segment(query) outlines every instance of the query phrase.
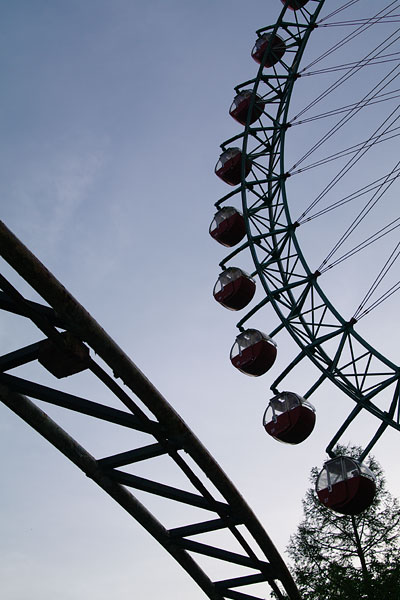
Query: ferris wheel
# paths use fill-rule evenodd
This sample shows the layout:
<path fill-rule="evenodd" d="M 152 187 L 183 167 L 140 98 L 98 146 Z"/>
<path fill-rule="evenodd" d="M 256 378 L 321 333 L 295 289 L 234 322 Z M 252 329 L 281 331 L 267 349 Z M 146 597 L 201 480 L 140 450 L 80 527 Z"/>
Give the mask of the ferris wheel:
<path fill-rule="evenodd" d="M 331 459 L 325 464 L 317 493 L 322 501 L 330 506 L 325 489 L 335 480 L 350 486 L 359 481 L 360 502 L 354 501 L 354 489 L 347 505 L 333 500 L 331 507 L 349 514 L 363 510 L 373 496 L 372 474 L 363 472 L 362 460 L 389 426 L 400 431 L 400 367 L 389 351 L 391 333 L 383 340 L 369 339 L 375 322 L 368 316 L 389 305 L 400 285 L 394 266 L 400 253 L 398 208 L 395 194 L 400 170 L 395 144 L 399 129 L 399 1 L 380 4 L 352 0 L 334 4 L 324 0 L 282 0 L 284 5 L 275 23 L 258 30 L 251 56 L 260 65 L 255 77 L 237 86 L 229 114 L 241 127 L 240 132 L 221 144 L 222 153 L 215 168 L 216 175 L 232 189 L 215 203 L 217 211 L 210 226 L 210 235 L 230 252 L 220 263 L 221 272 L 213 290 L 216 301 L 232 311 L 250 307 L 237 324 L 239 331 L 231 351 L 231 364 L 247 375 L 260 376 L 267 372 L 275 378 L 270 387 L 274 395 L 264 416 L 265 431 L 280 441 L 298 444 L 312 432 L 315 422 L 315 410 L 309 400 L 327 380 L 353 401 L 352 410 L 326 447 Z M 368 412 L 378 419 L 378 427 L 357 461 L 348 466 L 346 457 L 335 457 L 334 447 L 357 417 Z M 286 331 L 298 348 L 298 353 L 278 376 L 274 375 L 274 363 L 279 350 L 279 337 Z M 309 364 L 314 365 L 313 376 L 305 390 L 285 391 L 293 373 Z M 391 331 L 399 325 L 391 320 Z"/>

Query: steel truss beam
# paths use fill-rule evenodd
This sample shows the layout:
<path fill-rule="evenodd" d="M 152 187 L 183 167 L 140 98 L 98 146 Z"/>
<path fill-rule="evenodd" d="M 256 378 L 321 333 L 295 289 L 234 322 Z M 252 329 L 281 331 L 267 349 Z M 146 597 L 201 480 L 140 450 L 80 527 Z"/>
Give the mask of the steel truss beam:
<path fill-rule="evenodd" d="M 86 370 L 105 384 L 105 392 L 122 401 L 124 411 L 9 373 L 15 366 L 19 368 L 18 375 L 25 365 L 37 360 L 45 340 L 9 352 L 0 358 L 0 399 L 92 479 L 134 518 L 145 527 L 191 576 L 211 600 L 230 598 L 241 600 L 258 600 L 251 587 L 264 582 L 280 599 L 301 600 L 298 591 L 285 564 L 264 529 L 234 486 L 209 453 L 160 393 L 86 311 L 20 241 L 0 222 L 0 244 L 2 256 L 25 281 L 41 296 L 48 306 L 43 306 L 23 298 L 10 282 L 1 278 L 0 307 L 25 319 L 32 320 L 61 353 L 71 352 L 63 332 L 68 332 L 107 364 L 104 368 L 90 356 L 85 363 Z M 139 431 L 151 437 L 150 443 L 97 459 L 90 454 L 33 402 L 31 398 L 101 421 Z M 147 496 L 158 495 L 163 502 L 185 504 L 187 508 L 204 509 L 212 518 L 199 521 L 197 512 L 178 527 L 168 530 L 131 493 L 128 488 L 141 490 Z M 142 464 L 159 456 L 169 457 L 186 477 L 188 490 L 119 470 L 122 466 L 133 470 L 138 461 Z M 240 568 L 238 576 L 224 581 L 212 581 L 202 566 L 202 556 Z M 223 547 L 215 544 L 215 532 L 221 532 L 224 539 Z M 226 547 L 226 533 L 231 537 L 232 549 Z M 250 570 L 249 575 L 243 575 L 243 568 Z M 208 542 L 208 533 L 213 533 L 212 541 Z M 201 541 L 195 538 L 201 534 Z M 62 385 L 62 377 L 57 384 Z"/>

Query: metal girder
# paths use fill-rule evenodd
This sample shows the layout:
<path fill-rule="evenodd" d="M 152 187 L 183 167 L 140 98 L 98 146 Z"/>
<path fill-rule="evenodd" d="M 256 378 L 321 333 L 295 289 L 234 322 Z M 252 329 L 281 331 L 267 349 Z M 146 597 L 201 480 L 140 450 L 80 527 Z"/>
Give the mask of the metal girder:
<path fill-rule="evenodd" d="M 219 502 L 211 503 L 204 497 L 170 486 L 153 481 L 124 472 L 116 470 L 107 471 L 110 478 L 113 480 L 133 488 L 144 491 L 173 500 L 208 510 L 221 512 L 223 514 L 229 514 L 230 509 L 229 505 Z"/>
<path fill-rule="evenodd" d="M 134 518 L 162 545 L 166 548 L 169 552 L 194 579 L 211 600 L 222 600 L 223 596 L 217 592 L 211 581 L 202 571 L 188 553 L 181 549 L 170 541 L 168 532 L 140 502 L 123 486 L 114 481 L 100 468 L 96 459 L 92 456 L 49 417 L 27 398 L 22 395 L 12 391 L 0 383 L 0 398 L 3 402 L 7 406 L 52 444 L 97 484 Z"/>
<path fill-rule="evenodd" d="M 226 517 L 193 524 L 168 530 L 171 538 L 182 538 L 186 537 L 214 531 L 241 524 L 242 521 L 229 515 Z"/>
<path fill-rule="evenodd" d="M 34 312 L 46 318 L 48 322 L 55 326 L 60 327 L 65 329 L 65 325 L 52 308 L 44 306 L 38 303 L 26 300 L 25 303 L 26 308 L 19 304 L 4 292 L 0 290 L 0 308 L 14 314 L 22 316 L 29 317 Z"/>
<path fill-rule="evenodd" d="M 38 359 L 40 349 L 43 345 L 43 341 L 28 345 L 16 351 L 0 356 L 0 370 L 1 372 L 9 370 L 28 363 Z"/>
<path fill-rule="evenodd" d="M 260 569 L 263 573 L 268 572 L 270 577 L 274 579 L 274 574 L 270 564 L 262 561 L 255 561 L 248 557 L 219 548 L 194 541 L 192 540 L 182 539 L 177 541 L 178 545 L 188 550 L 235 564 L 255 569 Z"/>
<path fill-rule="evenodd" d="M 101 466 L 108 469 L 112 469 L 145 460 L 166 454 L 168 451 L 164 446 L 158 443 L 157 443 L 146 446 L 100 459 L 97 461 Z"/>
<path fill-rule="evenodd" d="M 126 427 L 148 432 L 155 432 L 158 427 L 158 423 L 152 421 L 150 429 L 145 426 L 132 414 L 97 403 L 66 393 L 7 374 L 0 374 L 0 382 L 8 386 L 9 388 L 33 398 L 61 407 Z"/>
<path fill-rule="evenodd" d="M 257 574 L 255 575 L 250 575 L 232 579 L 215 582 L 217 588 L 227 588 L 238 587 L 258 583 L 265 581 L 265 574 Z"/>
<path fill-rule="evenodd" d="M 264 599 L 239 592 L 230 589 L 226 589 L 224 593 L 225 598 L 228 598 L 234 600 L 264 600 Z"/>
<path fill-rule="evenodd" d="M 239 592 L 230 589 L 226 589 L 224 593 L 225 598 L 228 598 L 234 600 L 264 600 L 264 599 Z"/>
<path fill-rule="evenodd" d="M 120 410 L 8 373 L 0 373 L 0 399 L 42 435 L 97 483 L 154 536 L 191 576 L 211 600 L 221 600 L 232 597 L 256 600 L 250 589 L 255 579 L 242 580 L 241 587 L 250 586 L 248 595 L 215 585 L 201 565 L 201 555 L 231 564 L 251 569 L 275 592 L 278 598 L 284 598 L 277 585 L 282 585 L 289 600 L 301 600 L 285 564 L 262 526 L 235 487 L 197 438 L 160 393 L 86 311 L 4 225 L 0 223 L 1 255 L 31 286 L 51 308 L 47 318 L 47 306 L 32 305 L 10 284 L 3 284 L 16 303 L 3 303 L 13 312 L 31 320 L 57 344 L 64 348 L 65 340 L 57 328 L 62 323 L 62 329 L 79 339 L 105 363 L 104 369 L 90 356 L 87 362 L 86 376 L 97 377 L 105 386 L 106 390 L 123 403 L 125 410 Z M 146 445 L 140 444 L 130 449 L 96 460 L 31 401 L 27 396 L 88 416 L 142 432 L 152 437 L 153 442 Z M 169 531 L 128 491 L 129 486 L 187 506 L 187 511 L 205 509 L 213 518 L 199 523 L 197 513 Z M 156 461 L 159 456 L 168 457 L 186 477 L 188 489 L 182 489 L 119 470 L 115 467 L 143 465 L 146 460 Z M 2 358 L 4 367 L 18 365 L 22 371 L 26 357 L 34 358 L 37 348 L 19 348 Z M 235 550 L 240 545 L 242 554 L 217 546 L 214 537 L 223 534 L 225 547 L 227 534 Z M 212 541 L 208 543 L 208 533 L 213 535 Z M 202 535 L 201 544 L 195 537 Z M 57 380 L 59 386 L 63 380 Z"/>

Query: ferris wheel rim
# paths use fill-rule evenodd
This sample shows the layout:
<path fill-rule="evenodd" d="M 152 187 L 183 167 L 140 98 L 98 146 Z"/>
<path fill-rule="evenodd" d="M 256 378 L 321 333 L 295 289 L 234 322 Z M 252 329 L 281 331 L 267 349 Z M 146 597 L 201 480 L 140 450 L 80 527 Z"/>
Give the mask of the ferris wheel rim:
<path fill-rule="evenodd" d="M 246 181 L 245 162 L 252 155 L 248 151 L 248 142 L 252 135 L 250 117 L 260 84 L 266 79 L 264 66 L 267 50 L 261 63 L 256 77 L 245 84 L 252 84 L 252 96 L 247 121 L 242 134 L 242 152 L 240 192 L 247 237 L 246 244 L 233 253 L 232 257 L 246 246 L 249 248 L 257 274 L 266 295 L 266 301 L 272 305 L 282 324 L 271 335 L 278 332 L 284 327 L 299 346 L 301 350 L 322 373 L 322 377 L 330 380 L 360 406 L 382 421 L 382 425 L 400 430 L 400 421 L 393 418 L 399 394 L 400 367 L 370 344 L 354 327 L 357 321 L 353 319 L 345 319 L 324 291 L 318 281 L 319 273 L 310 269 L 296 234 L 297 223 L 292 220 L 286 190 L 286 182 L 288 175 L 285 169 L 285 146 L 286 134 L 289 126 L 288 113 L 299 70 L 301 59 L 312 32 L 317 26 L 317 19 L 326 0 L 313 0 L 318 4 L 314 12 L 307 11 L 307 21 L 301 41 L 290 66 L 284 65 L 292 80 L 288 77 L 277 111 L 280 119 L 273 120 L 271 151 L 267 160 L 265 180 L 268 186 L 274 185 L 274 179 L 283 203 L 286 220 L 286 235 L 293 247 L 305 273 L 303 284 L 322 300 L 324 305 L 337 321 L 335 333 L 331 338 L 338 336 L 338 345 L 356 343 L 374 360 L 382 364 L 389 374 L 377 387 L 361 392 L 350 383 L 341 372 L 339 377 L 330 369 L 336 357 L 332 358 L 326 354 L 317 358 L 315 353 L 318 346 L 320 351 L 325 340 L 307 345 L 292 324 L 291 320 L 283 314 L 276 289 L 270 286 L 264 272 L 264 266 L 257 255 L 261 236 L 254 235 L 251 230 L 252 209 L 248 197 L 256 181 Z M 373 402 L 379 392 L 393 384 L 396 388 L 389 410 L 383 410 Z M 283 8 L 275 24 L 256 32 L 267 31 L 273 36 L 289 27 L 286 17 L 289 10 L 287 3 Z M 279 250 L 279 245 L 274 230 L 273 216 L 270 220 L 270 236 L 274 250 Z M 259 307 L 255 307 L 237 323 L 239 330 L 243 330 L 244 323 L 257 312 Z M 284 290 L 292 301 L 292 310 L 296 307 L 296 300 L 289 286 Z M 298 318 L 305 330 L 309 327 L 300 310 Z M 275 262 L 282 276 L 286 273 L 278 257 Z M 270 387 L 275 393 L 282 378 L 278 378 Z M 279 151 L 279 171 L 277 175 L 274 160 Z M 220 145 L 223 149 L 233 140 L 241 136 L 237 136 Z M 235 88 L 236 92 L 245 85 L 240 84 Z M 223 268 L 230 257 L 220 263 Z M 316 390 L 311 388 L 312 392 L 304 394 L 306 398 Z M 224 198 L 215 205 L 219 207 Z M 333 440 L 327 448 L 332 449 Z"/>

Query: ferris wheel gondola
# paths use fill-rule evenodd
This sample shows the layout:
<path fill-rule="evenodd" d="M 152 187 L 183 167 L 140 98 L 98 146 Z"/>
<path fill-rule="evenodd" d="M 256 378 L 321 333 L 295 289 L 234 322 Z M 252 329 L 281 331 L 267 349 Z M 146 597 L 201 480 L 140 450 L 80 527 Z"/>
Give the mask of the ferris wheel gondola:
<path fill-rule="evenodd" d="M 313 405 L 297 394 L 290 392 L 282 392 L 271 399 L 263 417 L 263 424 L 267 433 L 277 440 L 289 444 L 297 444 L 302 442 L 309 437 L 313 430 L 315 425 L 316 419 L 315 409 Z"/>
<path fill-rule="evenodd" d="M 316 484 L 316 489 L 319 501 L 327 507 L 339 513 L 346 515 L 358 515 L 369 507 L 373 502 L 376 492 L 376 488 L 375 477 L 371 470 L 362 463 L 356 460 L 346 456 L 339 456 L 326 462 L 318 477 Z"/>
<path fill-rule="evenodd" d="M 216 301 L 226 308 L 233 310 L 240 310 L 250 303 L 254 295 L 256 288 L 255 280 L 240 268 L 230 267 L 222 272 L 219 276 L 214 288 L 213 294 Z"/>

